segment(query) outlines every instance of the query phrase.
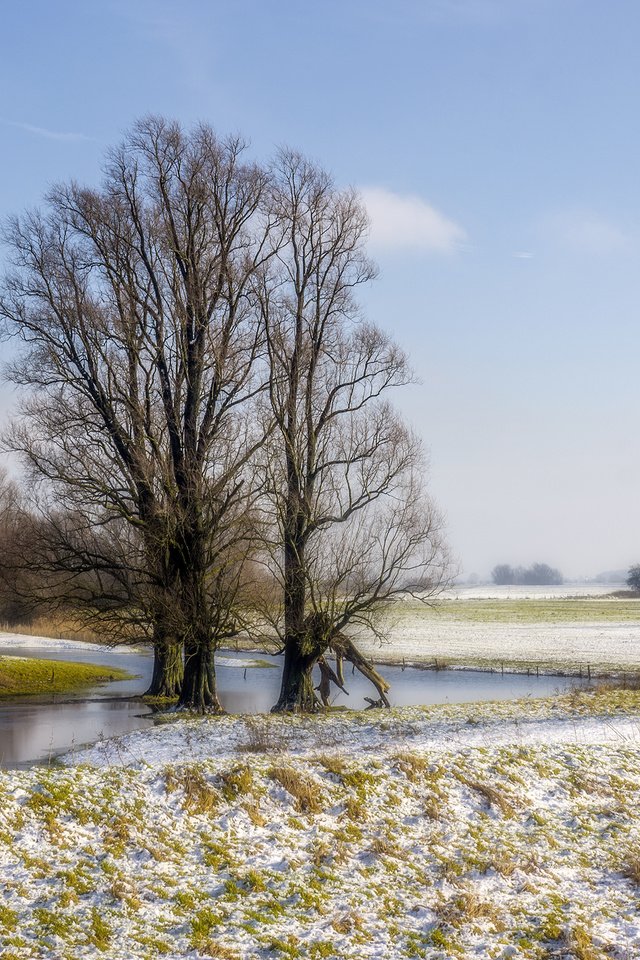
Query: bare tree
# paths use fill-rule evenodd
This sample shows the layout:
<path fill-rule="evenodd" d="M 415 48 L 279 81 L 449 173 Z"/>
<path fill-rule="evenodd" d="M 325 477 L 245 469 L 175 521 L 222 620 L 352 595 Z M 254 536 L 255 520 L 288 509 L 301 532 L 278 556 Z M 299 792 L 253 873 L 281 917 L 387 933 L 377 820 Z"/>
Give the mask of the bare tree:
<path fill-rule="evenodd" d="M 32 593 L 32 583 L 27 571 L 21 568 L 19 561 L 20 544 L 26 535 L 29 524 L 29 517 L 26 523 L 21 493 L 18 483 L 12 479 L 7 471 L 0 468 L 0 620 L 10 623 L 15 623 L 31 618 L 36 610 L 36 606 Z"/>
<path fill-rule="evenodd" d="M 331 681 L 342 687 L 340 659 L 347 656 L 375 682 L 384 703 L 386 684 L 355 647 L 355 627 L 379 631 L 378 612 L 409 590 L 427 599 L 442 586 L 446 564 L 439 517 L 420 487 L 423 469 L 419 444 L 385 399 L 387 391 L 412 379 L 405 355 L 385 333 L 360 320 L 355 291 L 374 276 L 374 267 L 363 252 L 368 220 L 354 192 L 336 190 L 330 178 L 296 153 L 283 152 L 274 170 L 269 202 L 270 215 L 278 222 L 277 254 L 262 275 L 260 300 L 270 363 L 269 411 L 277 426 L 263 449 L 268 505 L 264 513 L 265 561 L 270 577 L 281 585 L 282 603 L 274 602 L 266 590 L 260 613 L 283 643 L 284 665 L 281 693 L 274 710 L 313 710 L 317 704 L 311 669 L 319 661 L 322 669 L 321 693 L 326 701 Z M 323 656 L 331 648 L 339 658 L 337 671 L 331 670 Z"/>
<path fill-rule="evenodd" d="M 267 179 L 263 172 L 242 161 L 243 143 L 237 139 L 220 140 L 203 124 L 188 135 L 177 125 L 152 117 L 137 124 L 121 146 L 109 155 L 102 189 L 88 190 L 71 183 L 51 191 L 45 211 L 11 221 L 6 234 L 16 270 L 5 282 L 0 307 L 8 332 L 21 338 L 25 348 L 9 377 L 30 391 L 8 440 L 38 480 L 45 484 L 48 498 L 87 518 L 87 527 L 107 515 L 135 528 L 141 566 L 148 572 L 147 596 L 155 646 L 159 690 L 174 686 L 182 647 L 186 656 L 180 703 L 198 709 L 218 709 L 213 658 L 214 646 L 234 630 L 233 606 L 252 487 L 249 463 L 262 438 L 248 409 L 261 386 L 255 372 L 263 337 L 248 296 L 253 275 L 271 253 L 269 220 L 257 216 Z"/>

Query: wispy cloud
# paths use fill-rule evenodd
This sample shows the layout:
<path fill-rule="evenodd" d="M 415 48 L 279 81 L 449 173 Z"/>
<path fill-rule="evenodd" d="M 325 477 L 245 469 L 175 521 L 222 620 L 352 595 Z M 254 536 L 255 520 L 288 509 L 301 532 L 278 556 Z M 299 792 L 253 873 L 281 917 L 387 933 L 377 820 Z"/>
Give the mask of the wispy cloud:
<path fill-rule="evenodd" d="M 371 246 L 380 249 L 409 249 L 428 252 L 453 253 L 466 238 L 466 231 L 418 196 L 407 194 L 400 194 L 378 187 L 368 187 L 360 190 L 371 220 Z"/>
<path fill-rule="evenodd" d="M 0 118 L 0 122 L 8 126 L 20 129 L 33 135 L 52 140 L 64 142 L 72 142 L 93 141 L 93 138 L 81 133 L 55 131 L 28 123 L 9 120 L 4 118 Z"/>
<path fill-rule="evenodd" d="M 550 233 L 554 240 L 575 251 L 596 255 L 612 254 L 623 250 L 631 242 L 628 234 L 617 224 L 590 211 L 584 210 L 575 210 L 557 213 L 547 218 L 543 228 Z"/>
<path fill-rule="evenodd" d="M 516 251 L 512 253 L 512 257 L 518 259 L 522 259 L 526 260 L 534 258 L 534 253 L 527 251 Z"/>

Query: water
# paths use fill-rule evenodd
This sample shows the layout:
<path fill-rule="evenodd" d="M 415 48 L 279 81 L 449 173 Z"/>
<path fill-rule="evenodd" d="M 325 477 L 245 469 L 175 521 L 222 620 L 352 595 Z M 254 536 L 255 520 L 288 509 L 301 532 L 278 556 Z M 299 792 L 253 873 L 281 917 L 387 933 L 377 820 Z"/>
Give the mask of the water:
<path fill-rule="evenodd" d="M 151 726 L 154 722 L 152 709 L 140 699 L 151 678 L 152 660 L 150 655 L 111 651 L 0 647 L 0 654 L 94 663 L 120 667 L 137 675 L 134 679 L 115 682 L 61 697 L 43 697 L 0 702 L 0 766 L 17 767 L 47 760 L 80 745 Z M 547 696 L 577 682 L 567 678 L 459 671 L 427 671 L 418 669 L 383 666 L 378 669 L 391 684 L 390 699 L 393 706 L 486 700 L 509 700 L 527 696 Z M 251 654 L 223 652 L 217 670 L 219 695 L 224 708 L 231 713 L 266 713 L 277 699 L 280 682 L 280 660 L 272 660 L 278 669 L 244 667 Z M 359 674 L 347 670 L 345 678 L 349 696 L 339 692 L 334 699 L 334 704 L 358 708 L 366 706 L 365 697 L 376 697 L 375 689 Z"/>

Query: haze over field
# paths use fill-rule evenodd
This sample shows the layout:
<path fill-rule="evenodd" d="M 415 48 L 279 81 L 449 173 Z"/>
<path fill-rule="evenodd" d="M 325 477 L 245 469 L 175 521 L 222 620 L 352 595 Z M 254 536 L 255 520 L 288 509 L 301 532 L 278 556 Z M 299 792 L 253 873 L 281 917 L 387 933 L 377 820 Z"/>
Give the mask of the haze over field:
<path fill-rule="evenodd" d="M 370 318 L 391 331 L 409 352 L 421 382 L 398 400 L 431 449 L 433 490 L 448 518 L 449 537 L 464 574 L 487 576 L 494 563 L 548 562 L 572 578 L 638 562 L 640 447 L 637 443 L 640 403 L 637 263 L 640 256 L 639 207 L 636 179 L 640 134 L 634 122 L 638 88 L 636 49 L 640 9 L 630 0 L 615 5 L 573 0 L 410 0 L 397 4 L 329 0 L 320 11 L 286 0 L 268 6 L 251 0 L 232 5 L 190 0 L 181 5 L 143 0 L 132 7 L 117 0 L 98 5 L 35 2 L 5 10 L 5 50 L 0 67 L 0 135 L 6 176 L 0 184 L 0 215 L 36 203 L 52 182 L 71 177 L 95 184 L 102 155 L 135 117 L 153 111 L 189 122 L 206 118 L 221 132 L 239 131 L 252 139 L 255 156 L 265 156 L 283 142 L 300 148 L 334 171 L 339 184 L 354 183 L 362 192 L 372 219 L 371 250 L 381 266 L 381 277 L 366 291 L 364 307 Z M 0 416 L 4 419 L 12 395 L 2 387 Z"/>

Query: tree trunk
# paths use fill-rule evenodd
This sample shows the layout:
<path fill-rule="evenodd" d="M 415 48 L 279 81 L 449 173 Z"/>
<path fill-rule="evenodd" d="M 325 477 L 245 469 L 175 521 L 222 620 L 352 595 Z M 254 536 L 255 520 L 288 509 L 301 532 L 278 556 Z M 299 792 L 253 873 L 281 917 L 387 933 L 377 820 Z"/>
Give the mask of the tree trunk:
<path fill-rule="evenodd" d="M 222 707 L 217 696 L 213 646 L 210 638 L 201 638 L 197 640 L 190 640 L 185 645 L 184 679 L 178 704 L 178 708 L 200 713 L 223 713 Z"/>
<path fill-rule="evenodd" d="M 304 517 L 300 509 L 296 478 L 291 464 L 289 464 L 289 487 L 284 545 L 284 610 L 285 632 L 284 643 L 285 653 L 280 695 L 271 712 L 313 712 L 318 710 L 320 703 L 314 691 L 312 675 L 313 667 L 321 652 L 310 651 L 305 622 L 306 589 L 305 572 L 305 543 L 303 534 Z"/>
<path fill-rule="evenodd" d="M 361 654 L 352 640 L 340 634 L 332 638 L 331 645 L 337 657 L 346 659 L 375 686 L 379 694 L 380 705 L 390 708 L 390 703 L 387 696 L 390 685 L 377 671 L 371 662 Z M 365 698 L 372 706 L 376 703 L 369 698 Z"/>
<path fill-rule="evenodd" d="M 312 674 L 314 665 L 318 659 L 316 654 L 301 654 L 297 643 L 291 643 L 285 648 L 285 653 L 281 689 L 279 699 L 272 709 L 271 713 L 298 712 L 316 712 L 321 706 L 314 689 Z"/>
<path fill-rule="evenodd" d="M 154 662 L 153 673 L 150 685 L 144 695 L 174 699 L 180 696 L 184 674 L 183 653 L 181 645 L 174 641 L 154 639 Z"/>

